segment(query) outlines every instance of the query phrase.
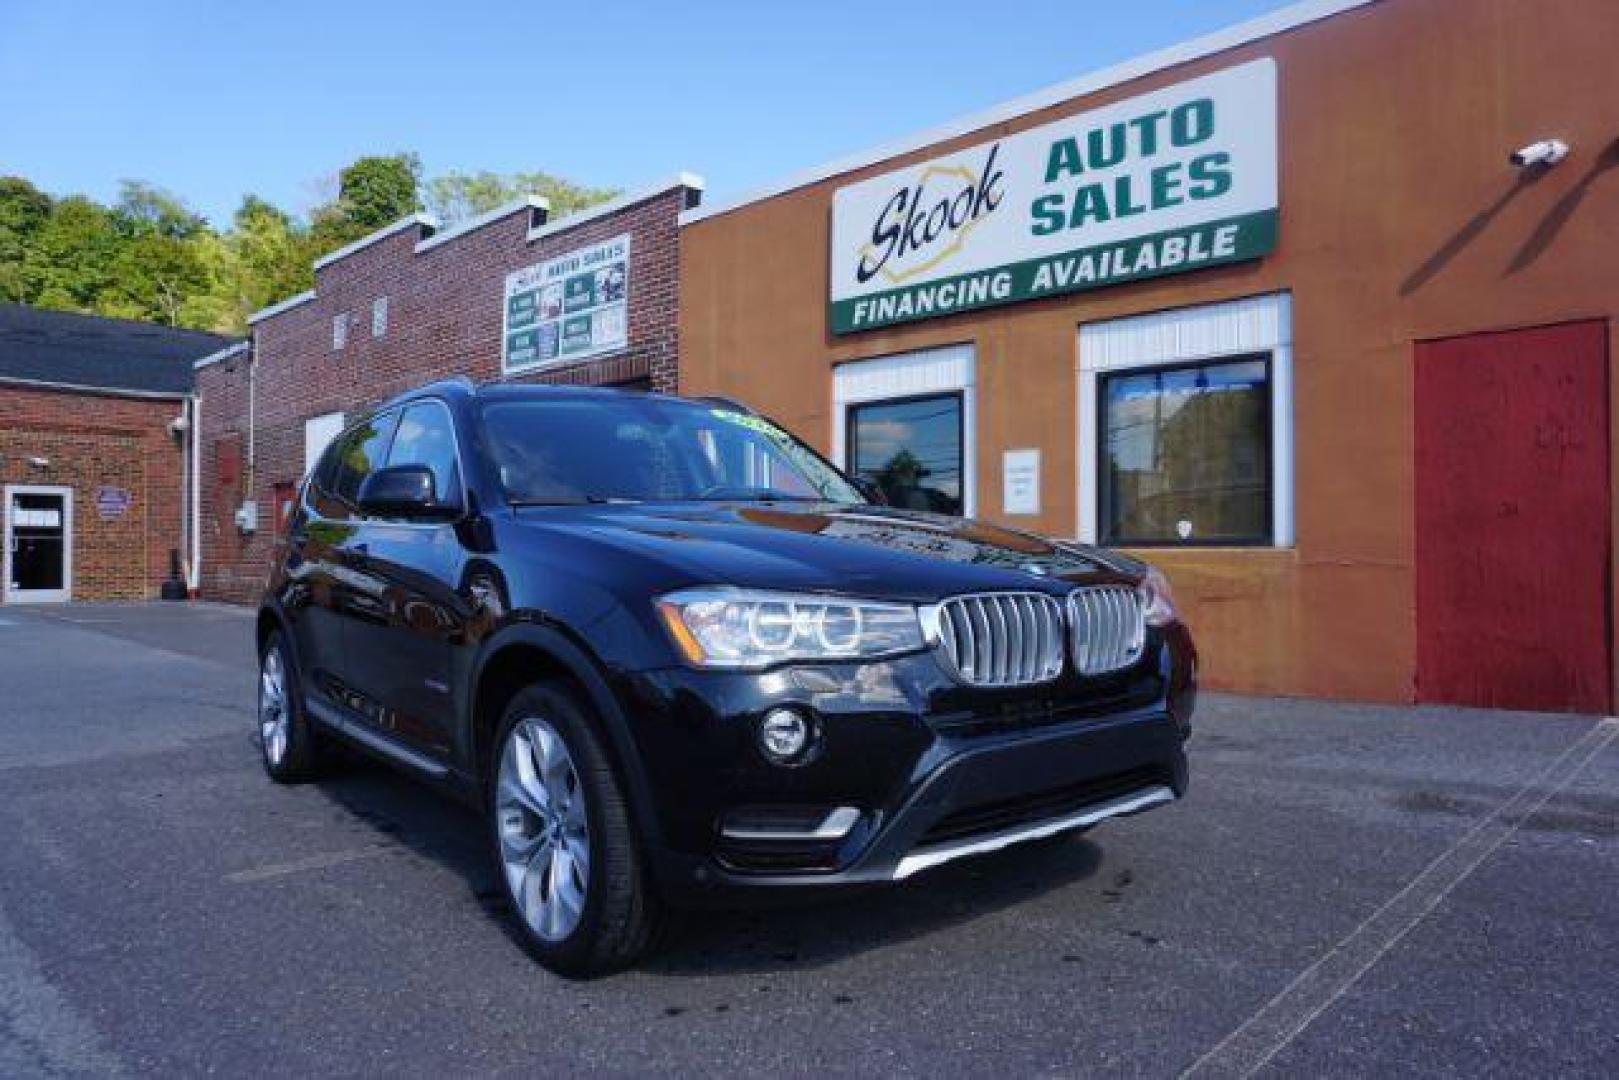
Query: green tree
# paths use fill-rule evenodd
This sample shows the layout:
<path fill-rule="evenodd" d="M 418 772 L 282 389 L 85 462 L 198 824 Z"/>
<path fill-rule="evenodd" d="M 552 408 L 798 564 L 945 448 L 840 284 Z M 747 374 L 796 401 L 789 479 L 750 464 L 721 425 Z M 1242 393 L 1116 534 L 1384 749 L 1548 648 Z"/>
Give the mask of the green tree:
<path fill-rule="evenodd" d="M 249 194 L 233 216 L 232 228 L 222 238 L 222 278 L 235 325 L 245 328 L 248 314 L 312 287 L 312 260 L 317 257 L 309 232 L 286 213 L 260 197 Z"/>
<path fill-rule="evenodd" d="M 445 224 L 452 223 L 536 193 L 550 200 L 552 217 L 560 217 L 615 196 L 615 190 L 578 185 L 546 173 L 449 172 L 424 184 L 415 153 L 361 157 L 340 171 L 332 196 L 302 219 L 256 196 L 247 195 L 226 229 L 215 229 L 175 194 L 144 181 L 126 180 L 110 207 L 79 195 L 53 199 L 22 177 L 0 177 L 0 300 L 228 332 L 244 332 L 248 314 L 312 287 L 312 261 L 422 208 L 424 195 Z"/>
<path fill-rule="evenodd" d="M 71 196 L 55 202 L 47 219 L 38 229 L 23 261 L 23 273 L 33 303 L 43 307 L 91 312 L 98 311 L 98 301 L 113 279 L 113 268 L 124 240 L 110 211 L 84 196 Z"/>
<path fill-rule="evenodd" d="M 310 235 L 313 257 L 319 257 L 420 210 L 420 162 L 413 152 L 393 155 L 361 157 L 340 171 L 337 199 L 316 208 L 311 214 Z"/>
<path fill-rule="evenodd" d="M 123 181 L 119 199 L 110 213 L 120 238 L 113 262 L 113 279 L 104 285 L 95 306 L 99 313 L 180 325 L 182 313 L 194 298 L 211 292 L 215 279 L 201 245 L 213 236 L 206 223 L 173 194 L 142 181 Z"/>
<path fill-rule="evenodd" d="M 22 177 L 0 176 L 0 302 L 27 302 L 33 298 L 24 270 L 25 259 L 39 232 L 50 217 L 53 203 L 49 196 Z"/>
<path fill-rule="evenodd" d="M 120 184 L 120 197 L 112 210 L 121 227 L 130 235 L 155 235 L 180 240 L 189 239 L 208 229 L 206 221 L 191 211 L 179 197 L 166 190 L 146 182 L 126 179 Z"/>
<path fill-rule="evenodd" d="M 544 172 L 502 174 L 486 171 L 467 173 L 452 170 L 429 180 L 426 185 L 425 200 L 428 207 L 443 225 L 447 226 L 511 203 L 530 195 L 544 196 L 549 200 L 551 218 L 558 218 L 612 198 L 621 193 L 615 189 L 582 186 Z"/>

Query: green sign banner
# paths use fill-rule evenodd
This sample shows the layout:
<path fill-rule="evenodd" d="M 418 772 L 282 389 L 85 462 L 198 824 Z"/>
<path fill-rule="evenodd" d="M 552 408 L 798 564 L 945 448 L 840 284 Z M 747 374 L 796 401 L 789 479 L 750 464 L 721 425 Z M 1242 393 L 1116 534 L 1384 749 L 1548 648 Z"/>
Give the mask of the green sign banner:
<path fill-rule="evenodd" d="M 945 315 L 1000 304 L 1064 294 L 1256 258 L 1272 250 L 1276 244 L 1277 212 L 1267 211 L 1241 217 L 1015 263 L 989 271 L 958 275 L 923 284 L 893 289 L 831 304 L 832 332 L 841 334 L 873 327 Z"/>
<path fill-rule="evenodd" d="M 1278 236 L 1275 61 L 1261 59 L 841 188 L 833 196 L 829 321 L 834 333 L 845 333 L 1258 258 L 1274 249 Z"/>

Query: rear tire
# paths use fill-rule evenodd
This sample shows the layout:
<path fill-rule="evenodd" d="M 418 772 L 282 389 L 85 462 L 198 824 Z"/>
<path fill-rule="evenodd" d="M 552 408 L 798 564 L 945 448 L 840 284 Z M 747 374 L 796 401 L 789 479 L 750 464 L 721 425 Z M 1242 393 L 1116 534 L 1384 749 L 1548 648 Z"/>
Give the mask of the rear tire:
<path fill-rule="evenodd" d="M 319 773 L 320 753 L 316 736 L 306 714 L 301 687 L 290 653 L 280 632 L 275 630 L 266 640 L 260 654 L 258 694 L 258 727 L 262 764 L 271 779 L 282 784 L 300 783 L 314 778 Z"/>
<path fill-rule="evenodd" d="M 565 683 L 543 681 L 516 694 L 501 718 L 487 776 L 487 815 L 495 868 L 527 949 L 546 968 L 571 978 L 598 975 L 631 966 L 650 946 L 661 921 L 661 906 L 646 875 L 628 803 L 592 711 Z"/>

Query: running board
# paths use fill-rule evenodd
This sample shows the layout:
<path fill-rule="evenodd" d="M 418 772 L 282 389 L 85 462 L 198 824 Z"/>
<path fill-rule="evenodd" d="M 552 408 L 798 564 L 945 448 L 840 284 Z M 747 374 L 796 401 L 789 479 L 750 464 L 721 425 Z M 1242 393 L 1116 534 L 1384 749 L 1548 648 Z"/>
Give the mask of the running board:
<path fill-rule="evenodd" d="M 893 880 L 901 880 L 921 871 L 959 858 L 998 850 L 1018 843 L 1047 837 L 1100 822 L 1110 818 L 1133 813 L 1175 800 L 1176 796 L 1170 787 L 1161 785 L 1147 788 L 1092 805 L 1065 816 L 1007 830 L 979 838 L 919 850 L 901 859 L 893 873 Z"/>
<path fill-rule="evenodd" d="M 407 747 L 351 718 L 340 708 L 306 696 L 304 703 L 309 712 L 326 727 L 380 756 L 437 780 L 445 779 L 449 773 L 448 767 L 418 752 Z"/>

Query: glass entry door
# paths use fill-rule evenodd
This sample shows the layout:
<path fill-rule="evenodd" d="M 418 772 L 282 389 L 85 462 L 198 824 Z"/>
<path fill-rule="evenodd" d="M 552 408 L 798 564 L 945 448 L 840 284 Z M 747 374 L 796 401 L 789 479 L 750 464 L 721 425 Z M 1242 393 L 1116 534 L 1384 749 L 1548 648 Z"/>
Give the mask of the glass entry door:
<path fill-rule="evenodd" d="M 6 486 L 4 493 L 4 600 L 9 603 L 66 601 L 71 597 L 72 493 L 70 487 Z"/>

